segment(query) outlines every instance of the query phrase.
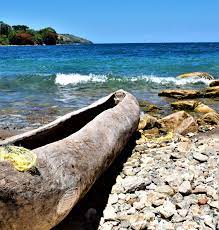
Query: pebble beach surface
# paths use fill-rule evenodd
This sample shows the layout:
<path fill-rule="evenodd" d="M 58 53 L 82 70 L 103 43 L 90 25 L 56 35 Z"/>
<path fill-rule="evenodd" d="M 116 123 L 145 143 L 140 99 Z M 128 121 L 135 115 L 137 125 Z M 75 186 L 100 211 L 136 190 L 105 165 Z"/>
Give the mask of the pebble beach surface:
<path fill-rule="evenodd" d="M 99 225 L 99 230 L 120 230 L 131 229 L 138 230 L 142 229 L 167 230 L 201 229 L 202 230 L 219 229 L 219 203 L 218 188 L 219 173 L 218 169 L 219 163 L 219 130 L 217 127 L 215 130 L 189 138 L 185 138 L 181 141 L 175 140 L 165 144 L 155 144 L 149 143 L 138 145 L 134 148 L 132 154 L 124 165 L 122 171 L 116 178 L 116 182 L 113 186 L 105 209 Z"/>

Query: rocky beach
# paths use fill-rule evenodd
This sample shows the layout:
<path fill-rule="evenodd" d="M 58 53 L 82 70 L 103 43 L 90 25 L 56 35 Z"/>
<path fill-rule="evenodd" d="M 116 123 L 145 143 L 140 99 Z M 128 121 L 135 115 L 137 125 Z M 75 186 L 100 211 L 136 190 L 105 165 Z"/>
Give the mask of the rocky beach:
<path fill-rule="evenodd" d="M 137 230 L 144 229 L 157 229 L 161 230 L 166 229 L 170 230 L 197 229 L 218 229 L 219 225 L 218 212 L 219 208 L 218 185 L 218 169 L 219 129 L 215 129 L 207 134 L 195 136 L 192 138 L 186 138 L 182 141 L 175 140 L 166 144 L 162 147 L 159 145 L 151 143 L 137 145 L 118 176 L 109 196 L 108 202 L 101 219 L 99 229 L 133 229 Z"/>
<path fill-rule="evenodd" d="M 171 114 L 162 117 L 159 113 L 160 109 L 156 105 L 140 102 L 143 110 L 148 112 L 142 112 L 138 130 L 127 148 L 105 174 L 99 179 L 91 190 L 82 201 L 78 204 L 64 221 L 54 229 L 76 229 L 81 230 L 85 229 L 114 230 L 124 230 L 128 229 L 139 230 L 149 229 L 152 230 L 178 230 L 197 229 L 202 230 L 219 229 L 219 158 L 219 115 L 217 111 L 204 104 L 196 98 L 188 99 L 186 101 L 183 95 L 180 99 L 178 95 L 178 100 L 171 103 L 170 107 L 174 110 Z M 216 81 L 209 87 L 215 87 Z M 211 99 L 218 100 L 216 96 Z M 184 90 L 177 90 L 181 92 Z"/>
<path fill-rule="evenodd" d="M 218 168 L 219 128 L 210 128 L 210 130 L 202 132 L 197 135 L 176 136 L 173 140 L 160 144 L 152 142 L 136 145 L 130 154 L 128 151 L 128 159 L 123 160 L 122 166 L 117 161 L 110 169 L 96 184 L 83 200 L 77 205 L 66 219 L 58 226 L 54 229 L 94 229 L 108 230 L 115 229 L 133 229 L 137 230 L 144 229 L 163 230 L 210 229 L 218 229 L 219 225 Z M 121 167 L 118 172 L 118 166 Z"/>
<path fill-rule="evenodd" d="M 115 1 L 44 1 L 31 2 L 22 1 L 1 1 L 0 33 L 0 230 L 219 230 L 219 25 L 219 1 L 162 1 Z"/>
<path fill-rule="evenodd" d="M 218 65 L 212 65 L 212 60 L 218 60 L 218 44 L 179 44 L 115 44 L 80 46 L 71 46 L 1 47 L 2 61 L 0 65 L 1 70 L 0 83 L 1 92 L 0 137 L 2 139 L 40 127 L 68 113 L 85 107 L 100 98 L 121 88 L 131 93 L 137 98 L 141 111 L 138 129 L 124 150 L 110 167 L 95 183 L 86 195 L 75 206 L 69 214 L 54 230 L 73 230 L 156 229 L 175 229 L 179 230 L 190 229 L 218 229 L 218 178 L 219 100 Z M 196 70 L 209 72 L 201 72 L 183 73 Z M 8 65 L 13 67 L 8 70 Z"/>

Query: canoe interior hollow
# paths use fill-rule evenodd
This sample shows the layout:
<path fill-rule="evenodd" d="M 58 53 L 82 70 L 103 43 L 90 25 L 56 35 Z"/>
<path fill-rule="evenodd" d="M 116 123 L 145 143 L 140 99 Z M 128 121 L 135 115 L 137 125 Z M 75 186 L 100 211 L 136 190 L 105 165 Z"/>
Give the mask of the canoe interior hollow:
<path fill-rule="evenodd" d="M 67 116 L 66 119 L 59 121 L 53 125 L 47 127 L 35 132 L 33 130 L 31 135 L 27 135 L 20 138 L 15 139 L 11 144 L 24 147 L 30 149 L 34 149 L 65 138 L 79 130 L 91 121 L 97 116 L 104 111 L 112 108 L 122 101 L 126 94 L 119 94 L 115 93 L 106 100 L 101 103 L 94 106 L 88 107 L 84 110 L 80 111 L 79 113 L 75 113 L 71 116 Z"/>

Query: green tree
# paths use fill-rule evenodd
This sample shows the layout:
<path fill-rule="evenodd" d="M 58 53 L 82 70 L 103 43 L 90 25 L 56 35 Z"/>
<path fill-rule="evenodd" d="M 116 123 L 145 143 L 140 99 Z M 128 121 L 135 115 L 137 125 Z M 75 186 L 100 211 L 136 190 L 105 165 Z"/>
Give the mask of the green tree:
<path fill-rule="evenodd" d="M 56 45 L 58 37 L 57 33 L 56 33 L 55 29 L 51 28 L 52 27 L 49 27 L 42 29 L 38 32 L 41 34 L 43 41 L 44 44 L 49 45 Z"/>
<path fill-rule="evenodd" d="M 29 29 L 29 27 L 25 25 L 15 25 L 11 27 L 16 31 L 18 31 L 23 32 L 21 31 L 26 32 L 27 29 Z"/>
<path fill-rule="evenodd" d="M 8 36 L 11 30 L 12 30 L 11 26 L 7 24 L 2 21 L 0 23 L 0 35 L 4 35 Z"/>
<path fill-rule="evenodd" d="M 9 45 L 9 38 L 8 40 L 7 36 L 3 35 L 5 36 L 0 36 L 0 45 Z"/>
<path fill-rule="evenodd" d="M 14 34 L 10 39 L 10 44 L 15 45 L 33 45 L 35 44 L 34 40 L 33 35 L 26 33 L 16 33 L 18 34 Z"/>
<path fill-rule="evenodd" d="M 43 45 L 43 38 L 41 34 L 37 32 L 36 34 L 35 32 L 34 39 L 35 43 L 39 45 Z"/>

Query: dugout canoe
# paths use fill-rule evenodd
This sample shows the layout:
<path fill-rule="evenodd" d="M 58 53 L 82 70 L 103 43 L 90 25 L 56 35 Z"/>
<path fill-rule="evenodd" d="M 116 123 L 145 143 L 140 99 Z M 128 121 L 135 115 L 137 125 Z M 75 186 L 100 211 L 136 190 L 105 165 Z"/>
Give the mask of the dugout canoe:
<path fill-rule="evenodd" d="M 31 150 L 36 154 L 37 158 L 35 169 L 31 171 L 20 172 L 9 162 L 4 160 L 0 162 L 0 229 L 9 230 L 13 229 L 20 230 L 49 230 L 63 220 L 77 202 L 84 196 L 94 183 L 99 176 L 106 170 L 126 145 L 129 139 L 137 128 L 139 120 L 139 106 L 134 96 L 127 92 L 120 90 L 112 94 L 97 101 L 89 106 L 61 117 L 47 125 L 31 131 L 12 137 L 0 142 L 0 146 L 11 145 L 22 146 Z"/>

